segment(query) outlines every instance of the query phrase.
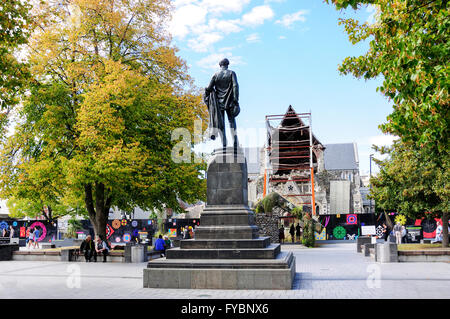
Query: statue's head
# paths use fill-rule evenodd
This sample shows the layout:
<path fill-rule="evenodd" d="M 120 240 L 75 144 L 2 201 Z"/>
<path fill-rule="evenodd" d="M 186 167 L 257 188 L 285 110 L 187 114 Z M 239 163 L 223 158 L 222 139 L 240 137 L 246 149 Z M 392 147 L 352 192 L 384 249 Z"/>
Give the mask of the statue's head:
<path fill-rule="evenodd" d="M 229 60 L 226 58 L 225 58 L 219 62 L 219 66 L 222 67 L 228 68 L 229 64 Z"/>

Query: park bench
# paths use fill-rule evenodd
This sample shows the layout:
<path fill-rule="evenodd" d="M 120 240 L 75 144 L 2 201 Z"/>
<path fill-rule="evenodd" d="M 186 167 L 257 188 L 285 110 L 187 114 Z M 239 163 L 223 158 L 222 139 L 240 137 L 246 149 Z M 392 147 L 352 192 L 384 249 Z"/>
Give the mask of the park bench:
<path fill-rule="evenodd" d="M 43 249 L 45 249 L 56 248 L 56 245 L 52 243 L 39 243 L 40 247 Z"/>
<path fill-rule="evenodd" d="M 75 249 L 70 249 L 69 252 L 69 261 L 85 261 L 84 254 L 84 252 L 81 252 L 79 248 Z M 116 259 L 121 257 L 124 258 L 124 251 L 122 250 L 110 250 L 107 257 L 107 262 L 109 258 L 111 262 L 115 261 L 110 259 Z M 103 259 L 103 255 L 101 254 L 97 254 L 97 261 L 102 261 Z"/>

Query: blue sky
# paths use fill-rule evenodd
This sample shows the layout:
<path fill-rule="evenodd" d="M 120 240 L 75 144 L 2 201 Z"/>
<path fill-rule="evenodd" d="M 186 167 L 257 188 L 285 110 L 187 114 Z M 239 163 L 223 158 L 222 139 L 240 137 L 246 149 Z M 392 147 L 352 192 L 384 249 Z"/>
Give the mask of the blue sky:
<path fill-rule="evenodd" d="M 312 1 L 298 0 L 174 0 L 175 10 L 169 29 L 173 35 L 175 44 L 180 50 L 178 54 L 186 61 L 197 86 L 205 87 L 218 67 L 219 60 L 223 57 L 230 59 L 230 69 L 236 71 L 240 87 L 240 97 L 241 113 L 237 120 L 238 129 L 264 129 L 265 115 L 284 114 L 290 103 L 298 113 L 312 111 L 313 131 L 322 144 L 356 142 L 358 146 L 361 174 L 368 172 L 372 144 L 385 144 L 391 142 L 391 137 L 383 135 L 378 127 L 392 110 L 391 103 L 376 90 L 383 79 L 367 81 L 355 79 L 350 75 L 346 76 L 340 75 L 337 69 L 345 57 L 362 55 L 368 48 L 368 43 L 353 45 L 349 42 L 343 26 L 338 24 L 338 18 L 355 17 L 362 21 L 373 21 L 374 9 L 364 7 L 357 11 L 352 10 L 336 11 L 334 7 L 319 0 Z M 244 139 L 240 141 L 245 146 L 261 146 L 265 138 Z M 218 142 L 207 142 L 208 147 L 219 146 Z"/>

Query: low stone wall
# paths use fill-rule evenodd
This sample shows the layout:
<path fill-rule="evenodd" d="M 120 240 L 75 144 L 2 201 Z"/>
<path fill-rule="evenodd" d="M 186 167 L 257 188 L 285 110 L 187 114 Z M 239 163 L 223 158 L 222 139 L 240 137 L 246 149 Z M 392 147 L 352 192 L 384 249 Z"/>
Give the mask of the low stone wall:
<path fill-rule="evenodd" d="M 450 250 L 420 250 L 416 251 L 399 251 L 398 253 L 400 262 L 450 262 Z"/>
<path fill-rule="evenodd" d="M 33 251 L 17 251 L 13 252 L 12 260 L 19 261 L 69 261 L 68 254 L 61 254 L 61 251 L 56 250 L 48 251 L 42 251 L 37 250 Z M 125 257 L 123 251 L 111 251 L 107 258 L 107 262 L 125 262 Z M 84 262 L 85 260 L 84 255 L 80 255 L 76 262 Z M 98 262 L 103 260 L 103 256 L 98 255 L 97 258 Z"/>
<path fill-rule="evenodd" d="M 450 249 L 417 250 L 397 251 L 397 245 L 393 243 L 373 244 L 363 243 L 365 244 L 357 245 L 366 257 L 373 258 L 377 262 L 387 263 L 394 262 L 450 262 Z"/>
<path fill-rule="evenodd" d="M 270 237 L 271 243 L 279 243 L 278 229 L 279 217 L 280 212 L 275 209 L 272 213 L 255 213 L 255 223 L 259 230 L 259 237 Z"/>
<path fill-rule="evenodd" d="M 12 260 L 17 261 L 61 261 L 61 255 L 59 251 L 51 251 L 46 252 L 42 251 L 17 251 L 13 253 L 13 257 Z"/>

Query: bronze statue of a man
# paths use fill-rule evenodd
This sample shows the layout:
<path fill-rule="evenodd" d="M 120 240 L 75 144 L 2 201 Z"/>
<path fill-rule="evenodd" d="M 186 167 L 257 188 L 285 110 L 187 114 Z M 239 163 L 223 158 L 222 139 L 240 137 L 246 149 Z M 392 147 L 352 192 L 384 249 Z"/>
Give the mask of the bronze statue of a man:
<path fill-rule="evenodd" d="M 205 90 L 204 100 L 208 107 L 210 117 L 209 126 L 209 134 L 211 139 L 215 140 L 218 134 L 221 136 L 224 149 L 227 145 L 227 141 L 225 131 L 225 114 L 226 112 L 230 126 L 231 132 L 233 139 L 233 144 L 234 148 L 238 148 L 238 142 L 236 132 L 236 118 L 240 111 L 239 102 L 239 88 L 236 73 L 233 71 L 228 69 L 229 63 L 229 59 L 223 59 L 219 64 L 221 70 L 214 74 L 209 85 Z"/>

